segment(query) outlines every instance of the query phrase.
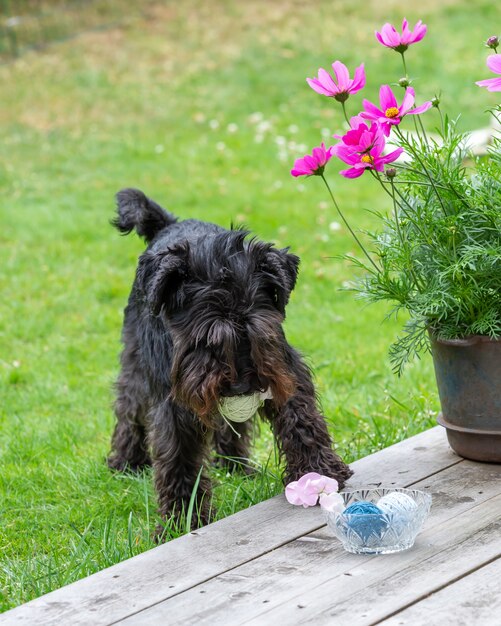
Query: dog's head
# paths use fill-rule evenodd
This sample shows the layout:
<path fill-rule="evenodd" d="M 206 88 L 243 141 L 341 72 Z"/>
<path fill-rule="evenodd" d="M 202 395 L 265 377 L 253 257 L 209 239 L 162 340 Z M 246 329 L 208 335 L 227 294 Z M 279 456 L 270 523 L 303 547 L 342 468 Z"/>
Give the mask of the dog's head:
<path fill-rule="evenodd" d="M 175 401 L 191 409 L 206 423 L 210 423 L 221 397 L 246 394 L 270 389 L 275 403 L 280 406 L 293 394 L 295 381 L 288 367 L 282 325 L 288 300 L 296 281 L 299 259 L 290 253 L 254 239 L 248 239 L 245 231 L 233 230 L 200 239 L 196 244 L 183 243 L 160 252 L 149 249 L 141 258 L 138 270 L 138 283 L 153 314 L 160 317 L 169 331 L 174 346 L 171 373 L 172 396 Z"/>

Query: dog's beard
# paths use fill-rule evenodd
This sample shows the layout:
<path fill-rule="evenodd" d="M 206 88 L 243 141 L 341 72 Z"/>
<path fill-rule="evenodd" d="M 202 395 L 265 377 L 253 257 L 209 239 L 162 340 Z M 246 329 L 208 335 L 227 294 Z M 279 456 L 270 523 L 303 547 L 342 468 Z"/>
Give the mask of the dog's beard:
<path fill-rule="evenodd" d="M 225 366 L 209 353 L 201 350 L 194 350 L 175 354 L 171 375 L 172 384 L 171 397 L 175 402 L 192 410 L 206 426 L 213 427 L 213 417 L 217 410 L 220 396 L 220 391 L 226 380 L 232 376 L 230 368 Z"/>

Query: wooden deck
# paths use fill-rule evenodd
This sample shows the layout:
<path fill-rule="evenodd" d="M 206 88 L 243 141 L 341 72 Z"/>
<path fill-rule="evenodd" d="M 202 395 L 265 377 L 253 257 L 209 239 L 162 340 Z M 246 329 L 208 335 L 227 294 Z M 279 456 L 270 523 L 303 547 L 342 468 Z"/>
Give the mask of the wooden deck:
<path fill-rule="evenodd" d="M 52 625 L 163 625 L 288 624 L 373 625 L 455 625 L 482 626 L 501 625 L 501 465 L 481 464 L 459 459 L 448 447 L 444 431 L 438 427 L 356 462 L 350 486 L 413 486 L 433 494 L 432 512 L 413 549 L 393 555 L 363 556 L 346 553 L 325 526 L 319 508 L 303 509 L 289 505 L 281 495 L 0 615 L 0 624 Z"/>

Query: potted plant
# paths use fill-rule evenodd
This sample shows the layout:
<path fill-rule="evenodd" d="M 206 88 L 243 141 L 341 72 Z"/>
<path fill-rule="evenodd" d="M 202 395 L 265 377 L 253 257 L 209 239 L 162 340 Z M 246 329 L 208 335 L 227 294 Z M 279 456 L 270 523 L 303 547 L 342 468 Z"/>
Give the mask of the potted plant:
<path fill-rule="evenodd" d="M 495 136 L 484 157 L 472 157 L 468 145 L 468 136 L 457 131 L 457 123 L 442 114 L 438 97 L 415 107 L 415 93 L 407 72 L 405 51 L 425 36 L 427 27 L 419 21 L 412 31 L 404 18 L 401 33 L 388 23 L 375 35 L 381 44 L 401 54 L 405 73 L 394 89 L 404 89 L 400 96 L 388 85 L 381 86 L 378 104 L 364 99 L 362 112 L 348 120 L 345 101 L 365 85 L 364 65 L 358 66 L 352 80 L 347 68 L 337 60 L 333 65 L 333 75 L 320 68 L 317 78 L 306 79 L 313 90 L 340 103 L 350 129 L 343 135 L 334 135 L 339 143 L 328 148 L 323 144 L 301 159 L 297 159 L 291 172 L 293 176 L 317 175 L 322 179 L 340 216 L 362 251 L 363 259 L 347 256 L 364 274 L 352 287 L 369 302 L 389 301 L 392 315 L 405 309 L 409 316 L 400 335 L 390 348 L 390 359 L 398 375 L 410 359 L 428 350 L 432 352 L 442 409 L 438 422 L 446 427 L 450 445 L 462 456 L 481 461 L 501 462 L 501 140 Z M 379 229 L 367 234 L 368 245 L 364 245 L 340 209 L 324 174 L 325 166 L 334 155 L 349 166 L 340 173 L 347 178 L 371 175 L 388 197 L 388 214 L 377 214 Z M 491 71 L 501 75 L 501 54 L 497 54 L 498 37 L 490 37 L 486 45 L 494 50 L 486 62 Z M 436 135 L 429 136 L 420 117 L 433 108 L 437 110 L 440 122 Z M 500 76 L 480 81 L 476 85 L 501 92 Z M 413 133 L 403 131 L 400 123 L 408 116 L 415 124 Z M 499 123 L 499 106 L 490 112 Z"/>

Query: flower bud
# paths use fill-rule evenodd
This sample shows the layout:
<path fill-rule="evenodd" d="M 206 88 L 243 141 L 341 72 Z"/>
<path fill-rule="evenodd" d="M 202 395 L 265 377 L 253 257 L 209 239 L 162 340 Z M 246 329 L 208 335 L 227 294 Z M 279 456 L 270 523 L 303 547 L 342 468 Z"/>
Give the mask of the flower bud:
<path fill-rule="evenodd" d="M 408 77 L 401 77 L 398 82 L 399 86 L 406 88 L 410 85 L 410 81 Z"/>
<path fill-rule="evenodd" d="M 385 173 L 386 177 L 390 180 L 394 179 L 397 175 L 397 171 L 396 168 L 387 168 L 385 171 Z"/>
<path fill-rule="evenodd" d="M 438 108 L 440 103 L 440 98 L 437 96 L 435 96 L 431 101 L 433 107 Z"/>
<path fill-rule="evenodd" d="M 492 36 L 488 38 L 486 42 L 486 46 L 495 50 L 496 50 L 499 45 L 499 38 L 496 36 Z"/>

